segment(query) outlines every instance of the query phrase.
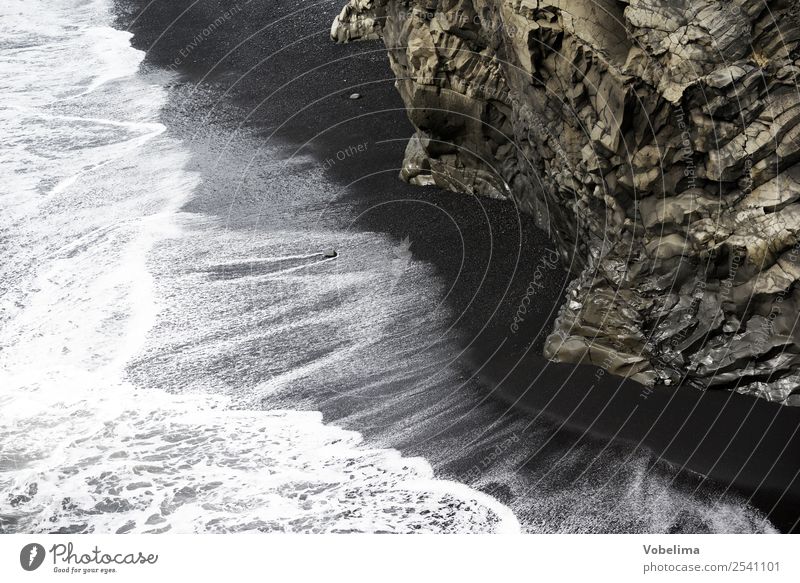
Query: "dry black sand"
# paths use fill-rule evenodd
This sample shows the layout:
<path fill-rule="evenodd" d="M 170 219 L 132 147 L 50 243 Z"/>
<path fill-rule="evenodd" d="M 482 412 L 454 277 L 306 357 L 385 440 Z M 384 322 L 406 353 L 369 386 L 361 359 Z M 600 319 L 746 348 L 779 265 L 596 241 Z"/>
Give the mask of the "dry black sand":
<path fill-rule="evenodd" d="M 134 32 L 133 45 L 147 52 L 147 64 L 173 70 L 185 79 L 233 106 L 206 118 L 204 123 L 237 126 L 288 145 L 289 152 L 312 153 L 329 178 L 342 187 L 332 204 L 347 207 L 355 218 L 351 228 L 384 233 L 400 241 L 408 236 L 414 258 L 434 264 L 449 291 L 446 298 L 465 353 L 457 365 L 475 378 L 481 406 L 501 422 L 544 416 L 558 429 L 524 464 L 532 472 L 558 458 L 557 451 L 595 448 L 588 465 L 612 452 L 623 458 L 638 445 L 653 451 L 652 471 L 673 472 L 674 487 L 711 496 L 741 492 L 781 530 L 797 530 L 800 513 L 800 487 L 797 473 L 800 466 L 800 411 L 736 394 L 658 387 L 650 391 L 639 385 L 606 375 L 593 366 L 553 365 L 540 356 L 541 344 L 551 325 L 568 280 L 564 270 L 541 266 L 553 244 L 511 204 L 406 185 L 396 178 L 406 142 L 412 131 L 396 91 L 382 44 L 375 42 L 338 46 L 328 40 L 329 27 L 343 0 L 300 3 L 279 0 L 240 2 L 169 0 L 119 0 L 119 27 Z M 542 277 L 519 329 L 515 334 L 510 327 L 538 267 Z M 436 467 L 440 474 L 458 477 L 471 465 L 469 458 Z M 186 207 L 190 211 L 217 213 L 213 200 L 199 196 Z M 318 404 L 335 421 L 344 402 Z M 413 443 L 397 443 L 404 452 L 431 454 Z M 501 484 L 491 492 L 502 500 L 506 487 Z M 245 225 L 247 215 L 228 217 Z M 369 427 L 355 427 L 370 437 Z M 225 178 L 206 176 L 207 183 Z M 348 99 L 356 91 L 361 99 Z M 683 530 L 679 520 L 673 530 Z"/>

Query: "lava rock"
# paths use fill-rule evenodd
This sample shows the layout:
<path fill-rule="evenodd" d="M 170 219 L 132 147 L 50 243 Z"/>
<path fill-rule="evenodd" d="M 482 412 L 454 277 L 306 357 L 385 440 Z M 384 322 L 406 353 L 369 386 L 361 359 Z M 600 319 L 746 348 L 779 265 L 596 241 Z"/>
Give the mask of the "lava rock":
<path fill-rule="evenodd" d="M 674 384 L 683 380 L 697 386 L 732 389 L 789 405 L 800 405 L 800 327 L 794 326 L 800 307 L 800 101 L 796 87 L 800 64 L 800 36 L 794 3 L 780 0 L 596 0 L 589 2 L 554 0 L 464 0 L 434 3 L 427 0 L 350 0 L 333 23 L 331 37 L 338 42 L 383 38 L 410 119 L 417 129 L 407 148 L 401 178 L 413 184 L 434 186 L 470 194 L 510 199 L 548 229 L 573 271 L 573 280 L 545 348 L 546 357 L 563 362 L 590 362 L 647 384 Z"/>

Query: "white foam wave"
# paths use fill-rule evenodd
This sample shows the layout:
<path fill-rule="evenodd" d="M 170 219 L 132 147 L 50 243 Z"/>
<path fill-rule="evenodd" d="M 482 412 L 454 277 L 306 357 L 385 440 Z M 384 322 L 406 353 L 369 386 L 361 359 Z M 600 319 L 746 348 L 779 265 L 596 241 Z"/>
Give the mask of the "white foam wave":
<path fill-rule="evenodd" d="M 186 170 L 187 154 L 165 132 L 157 117 L 166 98 L 165 89 L 136 75 L 143 55 L 129 46 L 129 34 L 109 29 L 108 5 L 101 1 L 60 0 L 52 2 L 10 0 L 0 8 L 5 45 L 0 60 L 0 127 L 8 139 L 0 155 L 0 169 L 7 178 L 0 200 L 3 261 L 0 272 L 5 292 L 0 300 L 0 531 L 13 532 L 234 532 L 251 530 L 306 532 L 456 532 L 517 531 L 520 527 L 509 510 L 489 497 L 459 485 L 435 480 L 430 465 L 421 458 L 405 458 L 394 450 L 365 447 L 359 434 L 323 424 L 321 414 L 292 411 L 240 411 L 214 386 L 197 387 L 199 395 L 175 396 L 157 389 L 138 386 L 126 379 L 126 364 L 141 351 L 158 320 L 158 298 L 147 260 L 153 247 L 182 234 L 175 220 L 199 178 Z"/>

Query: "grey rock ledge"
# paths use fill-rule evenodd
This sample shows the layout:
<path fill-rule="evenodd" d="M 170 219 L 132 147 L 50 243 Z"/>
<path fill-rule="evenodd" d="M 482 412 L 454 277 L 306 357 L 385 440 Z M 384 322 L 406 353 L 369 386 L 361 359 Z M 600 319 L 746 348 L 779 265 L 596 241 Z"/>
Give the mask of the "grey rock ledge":
<path fill-rule="evenodd" d="M 800 288 L 800 96 L 797 85 L 800 33 L 792 2 L 763 0 L 350 0 L 333 23 L 331 37 L 338 42 L 382 38 L 415 132 L 407 147 L 401 178 L 411 183 L 512 200 L 551 234 L 574 277 L 545 350 L 545 357 L 562 362 L 589 362 L 647 384 L 689 383 L 698 387 L 734 390 L 789 405 L 800 405 Z"/>

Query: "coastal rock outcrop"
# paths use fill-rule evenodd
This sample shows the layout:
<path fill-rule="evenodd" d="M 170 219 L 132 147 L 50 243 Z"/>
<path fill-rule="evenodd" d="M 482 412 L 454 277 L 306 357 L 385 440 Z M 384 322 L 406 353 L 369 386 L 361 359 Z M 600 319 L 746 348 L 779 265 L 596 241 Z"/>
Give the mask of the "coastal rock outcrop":
<path fill-rule="evenodd" d="M 648 384 L 688 383 L 699 387 L 735 390 L 790 405 L 800 405 L 800 288 L 800 91 L 800 32 L 793 2 L 771 0 L 350 0 L 333 24 L 331 35 L 337 42 L 382 38 L 415 134 L 408 143 L 401 177 L 411 183 L 512 200 L 551 234 L 574 277 L 544 352 L 555 361 L 593 363 Z"/>

